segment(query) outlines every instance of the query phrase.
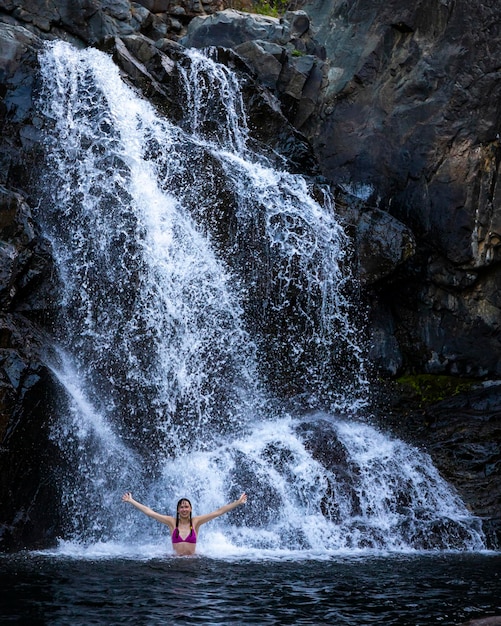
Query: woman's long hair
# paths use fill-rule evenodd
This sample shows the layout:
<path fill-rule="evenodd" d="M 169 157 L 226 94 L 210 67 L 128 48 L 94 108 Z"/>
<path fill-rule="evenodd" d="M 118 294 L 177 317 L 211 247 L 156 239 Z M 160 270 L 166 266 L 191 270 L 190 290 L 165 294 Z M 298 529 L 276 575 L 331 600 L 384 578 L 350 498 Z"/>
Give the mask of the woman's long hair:
<path fill-rule="evenodd" d="M 182 502 L 187 502 L 190 506 L 190 530 L 192 527 L 192 506 L 190 500 L 186 498 L 181 498 L 178 502 L 176 508 L 176 528 L 178 528 L 179 520 L 179 508 Z"/>

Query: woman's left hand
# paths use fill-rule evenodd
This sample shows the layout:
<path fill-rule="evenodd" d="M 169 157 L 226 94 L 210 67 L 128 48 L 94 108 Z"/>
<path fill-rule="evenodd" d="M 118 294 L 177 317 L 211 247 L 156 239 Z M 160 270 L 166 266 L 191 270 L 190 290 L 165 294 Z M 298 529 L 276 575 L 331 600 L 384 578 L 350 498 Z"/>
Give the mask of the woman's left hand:
<path fill-rule="evenodd" d="M 123 496 L 122 497 L 122 501 L 127 502 L 131 502 L 132 500 L 132 494 L 129 492 L 125 492 Z"/>

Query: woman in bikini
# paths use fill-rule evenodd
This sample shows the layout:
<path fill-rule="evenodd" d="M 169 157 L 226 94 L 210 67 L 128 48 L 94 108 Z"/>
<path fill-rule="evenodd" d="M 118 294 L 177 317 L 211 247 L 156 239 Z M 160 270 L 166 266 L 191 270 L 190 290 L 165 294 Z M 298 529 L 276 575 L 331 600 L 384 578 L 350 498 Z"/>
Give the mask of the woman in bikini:
<path fill-rule="evenodd" d="M 125 502 L 129 502 L 139 510 L 150 517 L 168 526 L 171 532 L 171 538 L 174 551 L 179 555 L 191 555 L 195 553 L 197 537 L 201 525 L 214 519 L 230 511 L 238 506 L 247 503 L 247 496 L 244 492 L 239 499 L 227 504 L 208 514 L 192 517 L 192 507 L 190 501 L 184 497 L 177 503 L 177 513 L 175 518 L 171 516 L 157 513 L 150 508 L 134 500 L 130 492 L 126 492 L 121 499 Z"/>

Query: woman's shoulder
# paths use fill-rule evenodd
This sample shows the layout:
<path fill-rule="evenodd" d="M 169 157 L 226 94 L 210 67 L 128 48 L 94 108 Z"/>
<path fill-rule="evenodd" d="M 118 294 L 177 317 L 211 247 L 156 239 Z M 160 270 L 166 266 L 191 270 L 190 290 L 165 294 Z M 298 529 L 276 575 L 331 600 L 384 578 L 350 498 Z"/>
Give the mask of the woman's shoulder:
<path fill-rule="evenodd" d="M 169 515 L 162 515 L 160 521 L 167 525 L 172 531 L 175 527 L 175 523 L 176 521 L 174 517 Z"/>
<path fill-rule="evenodd" d="M 196 516 L 192 516 L 192 524 L 196 532 L 198 532 L 198 528 L 204 523 L 207 521 L 205 515 L 200 515 Z"/>

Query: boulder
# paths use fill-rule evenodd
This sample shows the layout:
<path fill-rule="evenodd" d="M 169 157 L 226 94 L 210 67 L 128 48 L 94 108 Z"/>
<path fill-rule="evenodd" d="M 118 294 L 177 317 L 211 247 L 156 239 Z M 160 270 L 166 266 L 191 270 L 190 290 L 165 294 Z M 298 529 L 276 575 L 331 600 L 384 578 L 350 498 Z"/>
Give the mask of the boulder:
<path fill-rule="evenodd" d="M 201 48 L 213 46 L 219 46 L 232 49 L 243 58 L 255 75 L 259 84 L 271 90 L 280 99 L 283 112 L 294 127 L 300 130 L 315 109 L 319 93 L 323 83 L 325 51 L 315 40 L 308 15 L 303 11 L 290 11 L 280 18 L 251 14 L 228 9 L 209 16 L 197 17 L 190 22 L 186 34 L 180 41 L 184 46 Z"/>
<path fill-rule="evenodd" d="M 257 40 L 282 42 L 286 42 L 285 28 L 278 18 L 251 14 L 229 9 L 210 16 L 200 16 L 193 19 L 188 26 L 186 35 L 179 42 L 186 47 L 202 48 L 215 45 L 231 49 L 245 42 Z"/>
<path fill-rule="evenodd" d="M 397 267 L 413 256 L 415 252 L 415 239 L 411 230 L 398 220 L 386 212 L 377 209 L 373 209 L 362 213 L 356 224 L 356 246 L 359 263 L 358 274 L 363 285 L 375 282 L 393 273 Z"/>

